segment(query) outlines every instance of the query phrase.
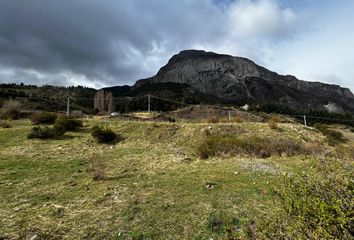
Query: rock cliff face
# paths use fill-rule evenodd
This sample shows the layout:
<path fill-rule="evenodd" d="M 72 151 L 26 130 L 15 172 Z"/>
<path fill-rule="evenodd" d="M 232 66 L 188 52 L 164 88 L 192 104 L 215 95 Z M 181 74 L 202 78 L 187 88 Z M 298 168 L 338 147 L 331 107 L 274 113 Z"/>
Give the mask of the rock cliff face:
<path fill-rule="evenodd" d="M 160 69 L 156 76 L 149 78 L 137 81 L 132 89 L 136 89 L 146 84 L 166 83 L 169 82 L 187 84 L 192 91 L 194 90 L 226 101 L 232 103 L 244 104 L 249 103 L 274 103 L 286 105 L 293 108 L 312 108 L 325 110 L 328 105 L 335 106 L 335 109 L 342 109 L 348 112 L 354 113 L 354 96 L 349 89 L 334 85 L 326 84 L 318 82 L 310 82 L 299 80 L 296 77 L 288 75 L 280 75 L 256 64 L 249 59 L 207 52 L 200 50 L 186 50 L 174 55 L 165 66 Z"/>

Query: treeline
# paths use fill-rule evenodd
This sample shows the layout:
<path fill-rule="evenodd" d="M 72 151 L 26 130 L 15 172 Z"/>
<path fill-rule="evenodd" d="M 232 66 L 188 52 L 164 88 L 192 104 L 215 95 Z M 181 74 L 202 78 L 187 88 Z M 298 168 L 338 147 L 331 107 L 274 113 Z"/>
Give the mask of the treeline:
<path fill-rule="evenodd" d="M 67 97 L 72 97 L 71 105 L 74 110 L 79 110 L 85 113 L 93 113 L 93 98 L 97 90 L 81 86 L 71 86 L 67 87 L 47 85 L 40 86 L 32 85 L 28 85 L 11 83 L 9 84 L 0 84 L 0 105 L 10 98 L 15 99 L 21 102 L 23 110 L 40 110 L 56 112 L 59 111 L 66 111 Z"/>

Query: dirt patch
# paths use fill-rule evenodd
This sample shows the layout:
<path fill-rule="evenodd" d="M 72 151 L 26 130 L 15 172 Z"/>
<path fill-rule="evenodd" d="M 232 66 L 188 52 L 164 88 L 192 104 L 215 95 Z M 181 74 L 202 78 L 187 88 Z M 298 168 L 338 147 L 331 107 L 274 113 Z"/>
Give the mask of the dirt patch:
<path fill-rule="evenodd" d="M 163 122 L 175 122 L 175 119 L 174 119 L 169 116 L 164 114 L 160 114 L 158 115 L 154 114 L 153 116 L 149 117 L 145 115 L 143 116 L 139 116 L 131 114 L 121 114 L 110 118 L 116 118 L 128 120 L 143 121 Z"/>
<path fill-rule="evenodd" d="M 224 119 L 228 120 L 230 116 L 230 121 L 241 121 L 239 122 L 246 121 L 259 122 L 263 121 L 263 118 L 234 108 L 229 108 L 212 106 L 204 105 L 196 105 L 194 106 L 189 106 L 169 113 L 168 116 L 169 116 L 175 119 L 181 119 L 198 120 L 214 118 Z"/>

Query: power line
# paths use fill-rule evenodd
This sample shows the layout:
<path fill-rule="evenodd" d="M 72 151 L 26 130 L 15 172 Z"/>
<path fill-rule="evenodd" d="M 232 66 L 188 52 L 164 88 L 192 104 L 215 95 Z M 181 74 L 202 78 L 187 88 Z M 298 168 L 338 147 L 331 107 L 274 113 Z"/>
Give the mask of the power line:
<path fill-rule="evenodd" d="M 13 92 L 1 91 L 0 89 L 0 93 L 4 93 L 12 95 L 15 95 L 21 98 L 26 98 L 30 100 L 39 100 L 52 101 L 64 99 L 68 99 L 68 97 L 55 97 L 49 98 L 51 97 L 35 96 L 30 96 L 26 95 L 24 96 L 25 93 L 22 94 L 17 92 Z M 117 100 L 125 99 L 127 98 L 131 100 L 133 99 L 152 98 L 157 99 L 168 102 L 179 104 L 184 106 L 188 106 L 192 104 L 180 102 L 173 100 L 165 98 L 152 95 L 144 95 L 142 96 L 134 96 L 136 97 L 129 96 L 125 96 L 112 98 L 112 99 Z M 344 122 L 354 122 L 354 119 L 341 118 L 329 117 L 324 117 L 308 115 L 304 114 L 305 115 L 300 115 L 282 114 L 283 115 L 293 117 L 302 118 L 306 117 L 307 120 L 311 118 L 326 120 L 336 120 Z M 74 97 L 68 96 L 72 100 L 88 100 L 90 101 L 106 99 L 103 97 L 94 98 L 82 97 Z"/>
<path fill-rule="evenodd" d="M 153 98 L 158 99 L 165 101 L 179 104 L 187 106 L 191 105 L 189 104 L 180 102 L 168 99 L 155 96 L 151 95 L 149 95 Z"/>

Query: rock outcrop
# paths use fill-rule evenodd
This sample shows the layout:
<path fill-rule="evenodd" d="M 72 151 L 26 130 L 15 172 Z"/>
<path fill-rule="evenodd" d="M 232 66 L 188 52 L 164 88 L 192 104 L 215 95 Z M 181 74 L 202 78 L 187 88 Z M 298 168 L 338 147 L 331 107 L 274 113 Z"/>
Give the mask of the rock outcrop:
<path fill-rule="evenodd" d="M 191 91 L 196 91 L 232 103 L 242 104 L 257 103 L 273 103 L 285 105 L 294 108 L 327 110 L 329 105 L 337 107 L 330 110 L 337 109 L 349 112 L 354 113 L 354 96 L 350 90 L 337 85 L 333 85 L 316 82 L 311 82 L 300 80 L 293 76 L 287 75 L 280 75 L 256 64 L 249 59 L 199 50 L 186 50 L 174 55 L 165 66 L 161 68 L 157 74 L 153 77 L 137 81 L 132 90 L 137 89 L 147 84 L 167 83 L 170 82 L 174 83 L 187 84 Z"/>

